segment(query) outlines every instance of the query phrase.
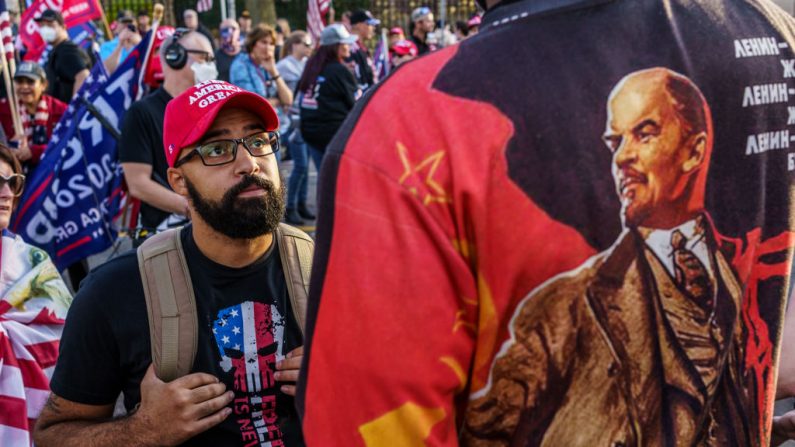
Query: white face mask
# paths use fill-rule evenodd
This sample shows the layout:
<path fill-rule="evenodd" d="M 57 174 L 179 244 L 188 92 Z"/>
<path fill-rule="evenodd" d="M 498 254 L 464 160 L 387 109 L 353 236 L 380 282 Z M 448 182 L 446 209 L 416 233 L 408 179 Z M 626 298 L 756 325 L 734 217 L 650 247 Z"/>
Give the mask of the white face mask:
<path fill-rule="evenodd" d="M 49 26 L 40 26 L 38 31 L 43 40 L 48 43 L 52 43 L 56 37 L 56 30 Z"/>
<path fill-rule="evenodd" d="M 207 62 L 201 63 L 195 62 L 190 67 L 194 74 L 194 83 L 197 84 L 210 80 L 215 80 L 218 75 L 218 71 L 214 62 Z"/>

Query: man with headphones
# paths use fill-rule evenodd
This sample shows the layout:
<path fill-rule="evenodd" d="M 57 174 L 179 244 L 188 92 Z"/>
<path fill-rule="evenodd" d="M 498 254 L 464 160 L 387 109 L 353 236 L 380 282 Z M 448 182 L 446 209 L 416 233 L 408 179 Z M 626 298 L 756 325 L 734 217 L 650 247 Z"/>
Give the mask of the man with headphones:
<path fill-rule="evenodd" d="M 165 110 L 169 101 L 197 83 L 216 78 L 217 74 L 211 43 L 204 35 L 185 28 L 178 28 L 173 35 L 164 42 L 160 49 L 160 55 L 164 78 L 163 85 L 150 95 L 134 103 L 124 118 L 119 151 L 120 159 L 130 193 L 142 202 L 139 224 L 141 235 L 151 234 L 170 225 L 183 223 L 189 217 L 187 200 L 173 192 L 166 181 L 168 168 L 162 145 Z"/>

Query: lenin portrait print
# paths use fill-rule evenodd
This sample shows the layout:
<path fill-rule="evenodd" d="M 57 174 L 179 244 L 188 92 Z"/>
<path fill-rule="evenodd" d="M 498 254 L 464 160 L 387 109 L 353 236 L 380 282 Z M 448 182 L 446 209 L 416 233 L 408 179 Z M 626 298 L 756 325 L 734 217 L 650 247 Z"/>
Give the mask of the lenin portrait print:
<path fill-rule="evenodd" d="M 667 68 L 656 67 L 628 73 L 613 88 L 606 101 L 607 118 L 602 139 L 612 155 L 612 172 L 623 230 L 612 245 L 576 269 L 556 276 L 535 289 L 519 304 L 509 325 L 510 337 L 495 358 L 487 387 L 474 394 L 467 412 L 464 436 L 467 445 L 600 445 L 752 445 L 750 429 L 754 404 L 747 397 L 747 380 L 742 380 L 746 330 L 742 325 L 743 287 L 733 262 L 739 243 L 719 234 L 704 201 L 714 137 L 710 107 L 695 82 Z"/>

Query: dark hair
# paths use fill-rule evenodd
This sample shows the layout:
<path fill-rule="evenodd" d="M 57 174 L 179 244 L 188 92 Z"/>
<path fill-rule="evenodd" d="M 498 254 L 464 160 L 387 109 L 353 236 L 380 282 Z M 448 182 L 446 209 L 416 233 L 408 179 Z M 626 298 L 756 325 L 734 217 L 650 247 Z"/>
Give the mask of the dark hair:
<path fill-rule="evenodd" d="M 140 9 L 137 14 L 137 17 L 148 16 L 150 15 L 148 10 L 146 9 Z"/>
<path fill-rule="evenodd" d="M 20 162 L 14 154 L 13 151 L 6 146 L 0 143 L 0 161 L 5 162 L 10 165 L 12 169 L 14 174 L 22 174 L 22 166 Z M 16 207 L 20 197 L 15 197 L 13 201 L 13 207 Z"/>
<path fill-rule="evenodd" d="M 469 35 L 469 27 L 466 21 L 465 21 L 460 20 L 455 23 L 455 27 L 457 31 L 459 31 L 462 35 L 467 36 Z"/>
<path fill-rule="evenodd" d="M 255 26 L 251 31 L 249 31 L 246 37 L 244 45 L 247 53 L 251 53 L 254 47 L 259 40 L 270 35 L 273 46 L 276 44 L 276 34 L 275 30 L 271 27 L 267 25 L 260 23 Z"/>
<path fill-rule="evenodd" d="M 318 50 L 310 57 L 306 64 L 305 68 L 296 88 L 297 92 L 304 92 L 313 88 L 319 76 L 328 65 L 334 62 L 339 62 L 340 60 L 338 55 L 340 44 L 327 45 L 320 46 Z"/>

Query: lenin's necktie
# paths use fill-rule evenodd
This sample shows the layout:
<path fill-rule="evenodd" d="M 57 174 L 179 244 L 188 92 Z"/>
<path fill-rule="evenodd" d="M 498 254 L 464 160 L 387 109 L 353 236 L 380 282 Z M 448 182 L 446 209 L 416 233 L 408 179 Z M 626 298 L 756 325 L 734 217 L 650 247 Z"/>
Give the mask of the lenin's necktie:
<path fill-rule="evenodd" d="M 675 278 L 677 284 L 691 296 L 698 305 L 705 309 L 711 308 L 713 295 L 712 286 L 708 273 L 705 267 L 692 251 L 686 248 L 687 239 L 678 229 L 672 233 L 671 242 L 674 250 L 673 255 Z"/>

